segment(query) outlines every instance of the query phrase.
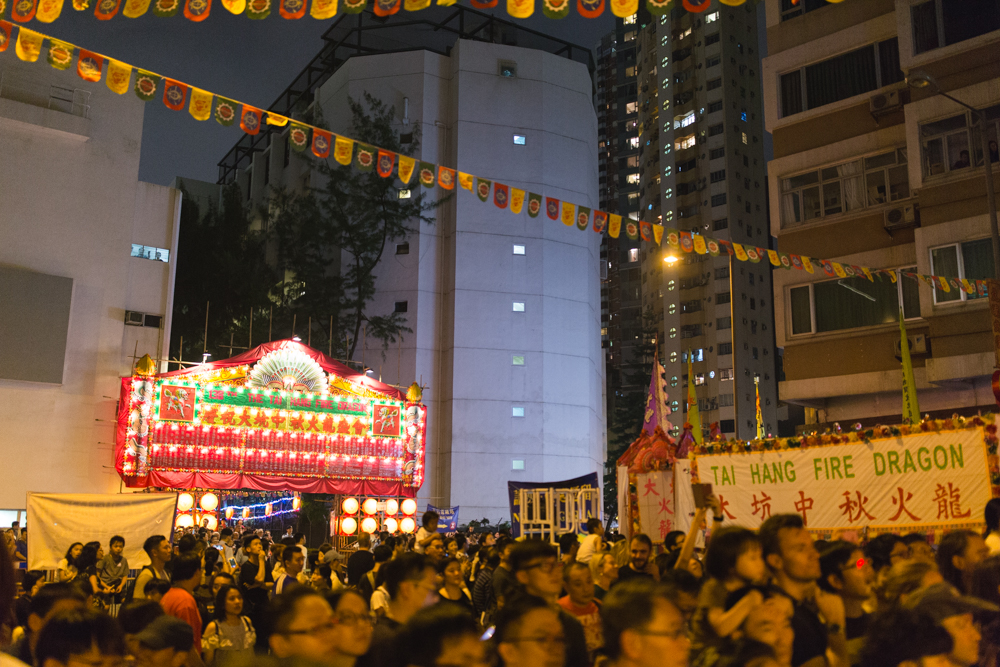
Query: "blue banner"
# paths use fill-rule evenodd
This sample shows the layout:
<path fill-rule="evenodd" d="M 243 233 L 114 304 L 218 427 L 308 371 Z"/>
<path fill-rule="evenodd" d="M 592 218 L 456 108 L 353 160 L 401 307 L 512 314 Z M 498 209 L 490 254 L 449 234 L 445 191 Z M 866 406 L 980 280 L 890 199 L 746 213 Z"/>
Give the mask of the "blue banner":
<path fill-rule="evenodd" d="M 457 531 L 459 516 L 459 511 L 460 507 L 456 506 L 447 508 L 441 508 L 430 505 L 427 505 L 427 511 L 436 512 L 439 516 L 437 532 L 442 533 L 452 533 Z"/>
<path fill-rule="evenodd" d="M 597 472 L 568 480 L 552 482 L 518 482 L 508 481 L 509 502 L 511 511 L 511 536 L 517 538 L 521 536 L 520 508 L 517 504 L 517 491 L 521 489 L 547 488 L 560 489 L 599 488 Z M 584 508 L 588 517 L 600 517 L 600 507 L 590 507 L 588 502 L 588 507 Z"/>

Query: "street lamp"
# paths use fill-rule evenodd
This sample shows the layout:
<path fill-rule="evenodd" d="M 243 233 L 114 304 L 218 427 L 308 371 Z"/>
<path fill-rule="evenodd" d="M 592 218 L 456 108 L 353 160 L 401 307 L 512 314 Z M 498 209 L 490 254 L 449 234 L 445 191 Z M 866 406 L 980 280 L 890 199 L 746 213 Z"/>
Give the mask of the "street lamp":
<path fill-rule="evenodd" d="M 668 255 L 664 258 L 664 262 L 671 266 L 673 266 L 678 260 L 677 256 L 670 254 L 672 255 Z"/>
<path fill-rule="evenodd" d="M 979 131 L 985 169 L 987 204 L 989 215 L 995 280 L 1000 280 L 1000 227 L 997 215 L 992 165 L 988 143 L 986 117 L 984 112 L 942 91 L 937 82 L 930 74 L 922 70 L 916 69 L 910 71 L 906 79 L 907 84 L 911 87 L 917 89 L 931 89 L 933 94 L 942 96 L 970 110 L 972 113 Z"/>

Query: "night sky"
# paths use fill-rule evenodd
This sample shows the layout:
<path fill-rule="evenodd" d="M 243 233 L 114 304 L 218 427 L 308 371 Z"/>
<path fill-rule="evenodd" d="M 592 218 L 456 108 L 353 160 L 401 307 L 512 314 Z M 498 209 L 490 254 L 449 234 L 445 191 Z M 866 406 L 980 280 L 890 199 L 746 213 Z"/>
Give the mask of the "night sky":
<path fill-rule="evenodd" d="M 258 22 L 231 14 L 215 0 L 210 17 L 198 24 L 185 19 L 180 13 L 172 18 L 157 18 L 150 12 L 137 20 L 118 16 L 107 22 L 98 21 L 91 10 L 76 13 L 67 0 L 60 18 L 48 25 L 32 21 L 27 27 L 122 61 L 261 108 L 267 108 L 322 47 L 321 36 L 332 22 L 310 19 L 286 20 L 278 16 L 276 4 L 270 18 Z M 168 186 L 176 175 L 215 182 L 218 176 L 217 163 L 241 136 L 238 125 L 226 129 L 212 119 L 198 123 L 186 112 L 166 109 L 159 98 L 146 104 L 139 179 Z M 527 20 L 510 19 L 504 10 L 493 10 L 498 17 L 593 49 L 603 35 L 613 29 L 614 19 L 609 10 L 599 19 L 587 20 L 572 12 L 565 20 L 544 19 L 538 0 L 535 16 Z M 6 59 L 16 58 L 13 46 L 0 55 L 0 69 Z M 399 12 L 397 20 L 419 19 L 419 13 Z M 76 79 L 75 67 L 63 73 L 69 79 Z M 36 66 L 45 67 L 46 46 Z"/>

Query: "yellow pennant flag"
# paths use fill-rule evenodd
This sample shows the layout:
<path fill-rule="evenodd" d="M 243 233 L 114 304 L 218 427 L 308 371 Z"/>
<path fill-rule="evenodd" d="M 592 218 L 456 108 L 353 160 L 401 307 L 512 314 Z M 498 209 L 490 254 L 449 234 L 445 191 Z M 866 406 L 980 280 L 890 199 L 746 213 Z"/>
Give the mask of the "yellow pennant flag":
<path fill-rule="evenodd" d="M 399 157 L 398 178 L 405 184 L 409 184 L 413 173 L 414 172 L 415 162 L 414 158 L 401 155 Z"/>
<path fill-rule="evenodd" d="M 431 3 L 431 0 L 404 0 L 404 8 L 408 11 L 417 11 L 425 9 L 429 7 Z"/>
<path fill-rule="evenodd" d="M 246 0 L 221 0 L 223 5 L 230 13 L 238 15 L 244 13 L 247 4 Z"/>
<path fill-rule="evenodd" d="M 462 172 L 458 172 L 458 177 L 459 183 L 462 188 L 467 190 L 472 191 L 473 187 L 473 175 Z"/>
<path fill-rule="evenodd" d="M 512 187 L 511 192 L 510 211 L 515 214 L 520 214 L 523 206 L 526 191 L 513 188 Z"/>
<path fill-rule="evenodd" d="M 611 9 L 614 16 L 621 18 L 625 18 L 637 13 L 638 9 L 638 0 L 611 0 Z"/>
<path fill-rule="evenodd" d="M 507 10 L 509 15 L 515 18 L 525 19 L 530 17 L 534 11 L 534 0 L 507 0 Z"/>
<path fill-rule="evenodd" d="M 451 6 L 455 4 L 456 4 L 457 0 L 437 0 L 437 6 Z"/>
<path fill-rule="evenodd" d="M 741 261 L 749 261 L 749 258 L 743 246 L 737 243 L 733 243 L 732 245 L 736 257 Z"/>
<path fill-rule="evenodd" d="M 843 278 L 847 277 L 846 272 L 841 264 L 836 262 L 831 262 L 833 268 L 835 272 L 838 277 Z"/>
<path fill-rule="evenodd" d="M 874 282 L 874 278 L 869 268 L 865 267 L 861 267 L 865 275 L 870 282 Z"/>
<path fill-rule="evenodd" d="M 269 125 L 273 125 L 279 127 L 283 127 L 288 124 L 289 120 L 288 118 L 269 111 L 267 113 L 266 123 Z"/>
<path fill-rule="evenodd" d="M 963 288 L 966 293 L 971 294 L 975 294 L 975 286 L 971 283 L 970 283 L 968 279 L 962 279 L 961 282 Z"/>
<path fill-rule="evenodd" d="M 781 263 L 780 258 L 777 252 L 769 249 L 767 251 L 769 259 L 772 265 L 776 267 L 780 267 Z"/>
<path fill-rule="evenodd" d="M 803 255 L 801 258 L 803 266 L 807 272 L 811 274 L 814 273 L 814 268 L 812 263 L 809 257 Z"/>
<path fill-rule="evenodd" d="M 897 276 L 896 271 L 884 271 L 882 272 L 888 274 L 889 278 L 894 285 L 897 281 Z"/>
<path fill-rule="evenodd" d="M 694 248 L 697 254 L 707 254 L 707 246 L 704 237 L 699 234 L 695 234 L 697 235 L 693 235 L 693 242 Z"/>
<path fill-rule="evenodd" d="M 699 410 L 695 387 L 694 375 L 692 368 L 692 354 L 689 348 L 687 357 L 688 361 L 688 381 L 687 410 L 687 417 L 685 426 L 690 426 L 692 435 L 698 445 L 703 444 L 703 437 Z"/>
<path fill-rule="evenodd" d="M 353 148 L 354 140 L 339 135 L 336 135 L 334 150 L 334 156 L 336 161 L 341 164 L 347 166 L 351 164 L 353 157 Z"/>
<path fill-rule="evenodd" d="M 574 206 L 571 202 L 562 202 L 561 215 L 561 219 L 564 225 L 571 226 L 575 225 Z"/>
<path fill-rule="evenodd" d="M 921 421 L 913 373 L 912 363 L 910 355 L 908 338 L 906 334 L 903 311 L 900 309 L 899 317 L 901 341 L 902 387 L 902 417 L 904 423 L 917 424 Z"/>
<path fill-rule="evenodd" d="M 39 0 L 38 6 L 35 17 L 39 22 L 46 23 L 51 23 L 60 16 L 64 1 L 62 0 Z"/>
<path fill-rule="evenodd" d="M 622 219 L 622 215 L 609 214 L 609 224 L 608 233 L 611 238 L 618 238 L 620 234 Z"/>
<path fill-rule="evenodd" d="M 108 88 L 119 95 L 124 94 L 129 90 L 130 79 L 132 70 L 131 66 L 118 61 L 109 59 L 108 73 L 106 79 L 106 84 Z"/>
<path fill-rule="evenodd" d="M 36 62 L 40 55 L 43 39 L 43 35 L 27 29 L 22 26 L 19 29 L 18 38 L 16 44 L 16 52 L 18 57 L 22 60 L 28 62 Z"/>
<path fill-rule="evenodd" d="M 211 116 L 213 97 L 212 93 L 192 87 L 190 96 L 189 111 L 190 115 L 196 120 L 202 121 L 207 120 Z"/>
<path fill-rule="evenodd" d="M 661 245 L 662 238 L 664 230 L 663 225 L 657 224 L 652 224 L 653 230 L 654 240 L 658 246 Z"/>
<path fill-rule="evenodd" d="M 941 290 L 947 293 L 949 293 L 951 290 L 950 286 L 946 278 L 943 277 L 931 276 L 932 280 L 936 281 L 939 285 Z"/>
<path fill-rule="evenodd" d="M 126 0 L 122 12 L 125 17 L 133 19 L 143 16 L 148 10 L 152 0 Z"/>
<path fill-rule="evenodd" d="M 313 0 L 312 5 L 310 10 L 310 14 L 314 19 L 321 20 L 332 18 L 337 12 L 338 8 L 338 4 L 337 0 Z"/>

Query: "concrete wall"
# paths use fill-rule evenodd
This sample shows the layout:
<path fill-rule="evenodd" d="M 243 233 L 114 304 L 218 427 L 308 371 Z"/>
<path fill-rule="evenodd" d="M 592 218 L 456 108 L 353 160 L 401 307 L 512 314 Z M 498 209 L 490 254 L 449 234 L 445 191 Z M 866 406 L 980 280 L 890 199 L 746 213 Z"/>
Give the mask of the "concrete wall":
<path fill-rule="evenodd" d="M 23 508 L 27 491 L 110 493 L 120 487 L 113 465 L 114 420 L 120 375 L 130 373 L 133 351 L 157 357 L 165 356 L 170 322 L 165 317 L 163 329 L 124 326 L 125 310 L 170 316 L 180 200 L 178 191 L 137 181 L 144 104 L 132 94 L 117 96 L 100 83 L 88 84 L 69 73 L 56 72 L 42 62 L 29 65 L 8 57 L 4 62 L 0 92 L 0 145 L 4 146 L 0 170 L 0 264 L 74 280 L 62 385 L 0 380 L 0 456 L 11 465 L 0 488 L 0 508 Z M 171 250 L 169 263 L 129 257 L 133 242 Z M 54 110 L 50 106 L 51 85 L 66 88 L 78 103 Z"/>

